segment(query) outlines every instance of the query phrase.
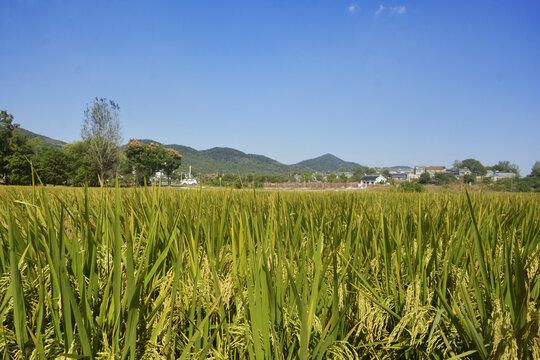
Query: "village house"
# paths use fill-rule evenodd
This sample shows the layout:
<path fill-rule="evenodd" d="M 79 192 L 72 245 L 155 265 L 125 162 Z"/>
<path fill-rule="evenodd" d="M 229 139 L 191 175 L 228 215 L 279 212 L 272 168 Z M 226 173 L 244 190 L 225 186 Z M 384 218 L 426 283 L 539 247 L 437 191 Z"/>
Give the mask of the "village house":
<path fill-rule="evenodd" d="M 415 169 L 407 166 L 395 166 L 393 167 L 387 167 L 382 169 L 382 170 L 386 170 L 390 173 L 399 173 L 406 174 L 413 173 Z"/>
<path fill-rule="evenodd" d="M 388 174 L 389 178 L 396 180 L 407 180 L 408 177 L 406 176 L 409 174 L 397 172 L 392 172 Z"/>
<path fill-rule="evenodd" d="M 467 168 L 460 168 L 458 169 L 454 169 L 454 171 L 453 172 L 455 176 L 459 178 L 459 177 L 473 173 Z"/>
<path fill-rule="evenodd" d="M 360 181 L 361 184 L 373 185 L 374 184 L 383 184 L 387 182 L 387 180 L 384 176 L 380 175 L 367 175 L 363 177 L 362 177 Z"/>
<path fill-rule="evenodd" d="M 430 174 L 430 176 L 434 176 L 437 173 L 444 173 L 446 172 L 446 168 L 443 166 L 429 166 L 424 170 Z"/>
<path fill-rule="evenodd" d="M 493 181 L 497 181 L 501 179 L 513 178 L 516 177 L 516 174 L 511 172 L 502 172 L 496 171 L 492 176 Z"/>

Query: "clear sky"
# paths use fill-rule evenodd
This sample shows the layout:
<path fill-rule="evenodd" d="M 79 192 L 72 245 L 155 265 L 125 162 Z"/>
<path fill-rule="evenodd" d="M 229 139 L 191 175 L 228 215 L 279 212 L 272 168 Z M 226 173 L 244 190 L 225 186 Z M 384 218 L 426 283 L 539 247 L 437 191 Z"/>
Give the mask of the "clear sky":
<path fill-rule="evenodd" d="M 145 138 L 191 146 L 200 150 L 222 145 L 247 152 L 266 155 L 284 163 L 293 163 L 330 152 L 346 160 L 372 166 L 415 165 L 452 165 L 454 160 L 474 157 L 489 166 L 502 159 L 517 163 L 525 176 L 540 157 L 540 1 L 432 1 L 311 0 L 237 1 L 136 1 L 0 0 L 0 107 L 15 115 L 15 121 L 29 130 L 66 141 L 78 140 L 85 105 L 95 97 L 114 99 L 120 106 L 124 139 Z"/>

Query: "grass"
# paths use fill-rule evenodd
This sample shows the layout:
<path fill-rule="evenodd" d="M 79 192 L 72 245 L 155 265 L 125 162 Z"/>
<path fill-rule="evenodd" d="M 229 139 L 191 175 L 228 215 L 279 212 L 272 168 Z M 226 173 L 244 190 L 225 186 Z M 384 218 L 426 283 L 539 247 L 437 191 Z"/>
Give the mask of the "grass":
<path fill-rule="evenodd" d="M 350 193 L 209 190 L 199 191 L 154 188 L 118 189 L 27 188 L 3 186 L 0 190 L 0 352 L 2 358 L 176 359 L 180 358 L 251 359 L 326 359 L 377 358 L 381 359 L 540 358 L 539 312 L 539 282 L 540 247 L 539 196 L 535 194 L 397 193 Z"/>

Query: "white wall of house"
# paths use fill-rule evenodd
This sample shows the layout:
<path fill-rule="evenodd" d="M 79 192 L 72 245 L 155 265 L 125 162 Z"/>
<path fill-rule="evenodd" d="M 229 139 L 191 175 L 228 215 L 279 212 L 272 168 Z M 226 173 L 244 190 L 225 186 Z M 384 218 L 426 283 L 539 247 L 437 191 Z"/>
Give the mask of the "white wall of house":
<path fill-rule="evenodd" d="M 384 176 L 380 175 L 378 175 L 376 179 L 372 181 L 371 180 L 369 181 L 365 180 L 361 180 L 361 184 L 366 184 L 370 185 L 375 184 L 382 184 L 387 182 L 387 180 Z"/>
<path fill-rule="evenodd" d="M 516 174 L 514 173 L 499 172 L 495 172 L 492 177 L 493 180 L 496 181 L 500 179 L 512 178 L 516 176 Z"/>

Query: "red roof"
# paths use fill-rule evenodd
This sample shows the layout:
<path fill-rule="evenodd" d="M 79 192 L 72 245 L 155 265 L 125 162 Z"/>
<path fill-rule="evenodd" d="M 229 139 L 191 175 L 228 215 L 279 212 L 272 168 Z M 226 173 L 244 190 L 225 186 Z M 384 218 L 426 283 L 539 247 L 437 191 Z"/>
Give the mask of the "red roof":
<path fill-rule="evenodd" d="M 445 167 L 443 166 L 430 166 L 425 169 L 427 170 L 445 170 Z"/>

